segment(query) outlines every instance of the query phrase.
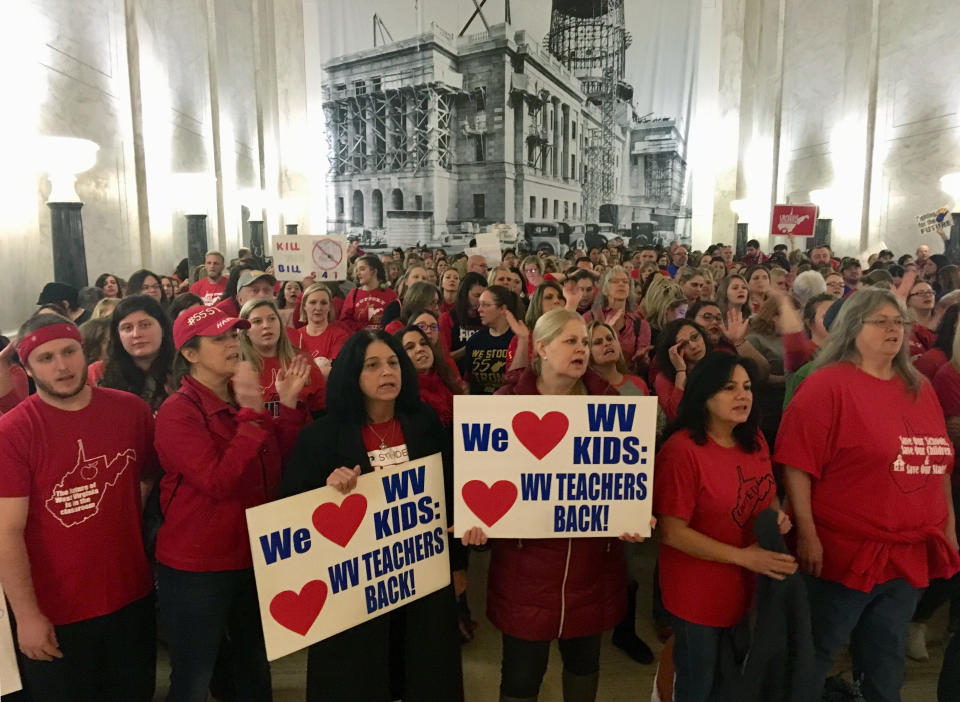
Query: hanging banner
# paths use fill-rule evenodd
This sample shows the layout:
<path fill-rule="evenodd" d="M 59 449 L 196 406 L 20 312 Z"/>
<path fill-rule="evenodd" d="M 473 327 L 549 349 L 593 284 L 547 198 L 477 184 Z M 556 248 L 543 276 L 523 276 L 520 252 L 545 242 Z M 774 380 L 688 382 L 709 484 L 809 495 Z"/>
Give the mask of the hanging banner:
<path fill-rule="evenodd" d="M 489 537 L 531 538 L 616 536 L 626 533 L 650 536 L 657 402 L 656 397 L 524 396 L 454 396 L 454 527 L 456 537 L 473 527 L 481 527 Z"/>
<path fill-rule="evenodd" d="M 946 236 L 945 232 L 949 231 L 952 227 L 953 219 L 949 209 L 945 208 L 941 208 L 933 212 L 921 215 L 917 217 L 918 226 L 921 234 L 937 233 L 942 236 Z"/>
<path fill-rule="evenodd" d="M 448 585 L 450 581 L 442 460 L 439 453 L 429 457 L 359 476 L 356 489 L 346 496 L 333 487 L 324 487 L 247 510 L 247 521 L 267 653 L 271 661 L 398 608 Z"/>
<path fill-rule="evenodd" d="M 345 236 L 337 235 L 279 235 L 271 238 L 271 248 L 269 254 L 272 258 L 276 279 L 281 280 L 293 280 L 300 281 L 314 272 L 317 281 L 346 281 L 348 260 L 347 251 L 348 244 Z"/>
<path fill-rule="evenodd" d="M 12 636 L 10 621 L 5 598 L 2 588 L 0 588 L 0 695 L 7 695 L 21 690 L 22 686 L 18 666 L 15 647 Z"/>
<path fill-rule="evenodd" d="M 814 236 L 818 209 L 816 205 L 775 205 L 773 209 L 771 235 L 783 235 L 809 237 Z"/>

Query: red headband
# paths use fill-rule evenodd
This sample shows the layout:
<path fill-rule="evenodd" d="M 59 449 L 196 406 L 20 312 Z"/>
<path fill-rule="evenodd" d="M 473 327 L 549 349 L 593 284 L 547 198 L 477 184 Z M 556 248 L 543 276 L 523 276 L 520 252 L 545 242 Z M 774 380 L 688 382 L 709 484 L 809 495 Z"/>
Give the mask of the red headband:
<path fill-rule="evenodd" d="M 73 324 L 60 323 L 41 327 L 18 341 L 17 350 L 21 363 L 25 365 L 30 354 L 34 349 L 43 344 L 56 339 L 72 339 L 82 344 L 82 339 L 79 329 Z"/>

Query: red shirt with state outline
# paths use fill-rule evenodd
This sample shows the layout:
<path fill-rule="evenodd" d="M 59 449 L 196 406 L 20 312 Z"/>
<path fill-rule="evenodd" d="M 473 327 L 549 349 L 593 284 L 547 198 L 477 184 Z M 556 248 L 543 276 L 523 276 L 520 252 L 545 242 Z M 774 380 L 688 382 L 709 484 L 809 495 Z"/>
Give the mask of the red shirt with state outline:
<path fill-rule="evenodd" d="M 153 444 L 153 417 L 148 405 L 132 393 L 93 387 L 90 404 L 80 411 L 65 411 L 45 403 L 37 394 L 29 397 L 0 419 L 0 497 L 29 497 L 29 510 L 24 534 L 34 588 L 41 612 L 55 625 L 65 625 L 114 612 L 152 592 L 152 576 L 142 543 L 140 478 L 156 472 L 157 462 Z"/>
<path fill-rule="evenodd" d="M 708 437 L 704 445 L 697 444 L 687 430 L 680 430 L 671 435 L 657 454 L 653 509 L 655 514 L 672 516 L 686 521 L 691 528 L 713 539 L 738 548 L 744 548 L 756 542 L 752 527 L 756 515 L 771 505 L 776 495 L 776 486 L 768 447 L 762 435 L 758 436 L 758 449 L 751 453 L 739 447 L 723 447 Z M 710 627 L 730 627 L 740 622 L 750 607 L 755 585 L 755 575 L 737 565 L 708 561 L 690 555 L 662 543 L 659 555 L 659 576 L 665 609 L 686 621 Z"/>

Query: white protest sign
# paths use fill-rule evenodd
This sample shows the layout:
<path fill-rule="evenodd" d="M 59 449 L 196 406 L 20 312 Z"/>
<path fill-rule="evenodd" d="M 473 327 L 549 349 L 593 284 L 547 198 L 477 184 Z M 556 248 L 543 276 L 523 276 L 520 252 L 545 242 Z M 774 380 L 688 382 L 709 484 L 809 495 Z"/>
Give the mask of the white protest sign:
<path fill-rule="evenodd" d="M 624 533 L 650 535 L 657 401 L 655 397 L 577 396 L 459 396 L 454 397 L 454 527 L 457 537 L 472 527 L 481 527 L 489 537 L 525 538 L 618 536 Z"/>
<path fill-rule="evenodd" d="M 491 250 L 495 249 L 499 251 L 500 243 L 501 243 L 499 235 L 495 232 L 485 232 L 476 235 L 476 243 L 478 249 Z"/>
<path fill-rule="evenodd" d="M 6 602 L 2 588 L 0 588 L 0 695 L 4 695 L 19 691 L 22 687 Z"/>
<path fill-rule="evenodd" d="M 340 235 L 279 235 L 271 238 L 270 256 L 272 257 L 276 278 L 280 280 L 301 280 L 311 273 L 315 273 L 317 281 L 341 281 L 347 278 L 347 238 Z"/>
<path fill-rule="evenodd" d="M 449 585 L 450 581 L 442 460 L 436 455 L 360 476 L 355 490 L 346 496 L 331 487 L 324 487 L 247 510 L 247 521 L 268 660 L 274 660 L 395 609 Z"/>
<path fill-rule="evenodd" d="M 941 234 L 952 227 L 953 221 L 949 208 L 941 208 L 933 212 L 921 215 L 917 217 L 918 226 L 921 234 L 936 233 Z"/>

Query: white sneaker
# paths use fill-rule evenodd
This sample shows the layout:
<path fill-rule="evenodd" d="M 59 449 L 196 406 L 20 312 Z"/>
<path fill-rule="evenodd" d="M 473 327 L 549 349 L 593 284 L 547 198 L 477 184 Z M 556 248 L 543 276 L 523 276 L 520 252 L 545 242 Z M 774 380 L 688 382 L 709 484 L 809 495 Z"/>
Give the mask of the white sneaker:
<path fill-rule="evenodd" d="M 926 624 L 923 623 L 911 622 L 908 629 L 906 643 L 906 656 L 917 661 L 925 661 L 929 660 L 929 655 L 926 643 Z"/>

